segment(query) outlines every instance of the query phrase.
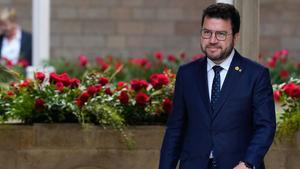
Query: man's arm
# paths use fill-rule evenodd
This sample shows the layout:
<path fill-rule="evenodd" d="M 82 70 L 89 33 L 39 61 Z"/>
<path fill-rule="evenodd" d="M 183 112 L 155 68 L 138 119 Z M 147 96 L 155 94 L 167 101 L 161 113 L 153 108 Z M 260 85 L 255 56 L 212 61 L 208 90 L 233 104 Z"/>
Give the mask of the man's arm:
<path fill-rule="evenodd" d="M 179 159 L 180 151 L 181 153 L 182 141 L 182 135 L 183 135 L 186 117 L 185 112 L 185 106 L 183 92 L 183 82 L 181 72 L 181 68 L 179 68 L 176 79 L 174 96 L 173 101 L 173 108 L 172 112 L 169 117 L 167 124 L 166 132 L 164 138 L 161 150 L 159 169 L 175 169 Z"/>
<path fill-rule="evenodd" d="M 247 150 L 245 157 L 243 161 L 248 163 L 252 165 L 257 168 L 261 163 L 265 155 L 272 143 L 275 133 L 276 128 L 275 109 L 274 103 L 272 86 L 270 80 L 270 75 L 268 69 L 265 68 L 260 74 L 257 80 L 254 89 L 252 110 L 253 108 L 253 129 L 254 127 L 253 135 Z"/>

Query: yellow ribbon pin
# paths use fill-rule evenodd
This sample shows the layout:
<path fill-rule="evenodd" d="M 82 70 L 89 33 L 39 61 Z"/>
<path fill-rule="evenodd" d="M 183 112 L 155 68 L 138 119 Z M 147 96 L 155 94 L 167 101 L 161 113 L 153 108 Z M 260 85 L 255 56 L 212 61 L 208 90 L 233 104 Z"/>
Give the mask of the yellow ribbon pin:
<path fill-rule="evenodd" d="M 236 65 L 235 70 L 241 72 L 243 70 L 241 69 L 237 66 Z"/>

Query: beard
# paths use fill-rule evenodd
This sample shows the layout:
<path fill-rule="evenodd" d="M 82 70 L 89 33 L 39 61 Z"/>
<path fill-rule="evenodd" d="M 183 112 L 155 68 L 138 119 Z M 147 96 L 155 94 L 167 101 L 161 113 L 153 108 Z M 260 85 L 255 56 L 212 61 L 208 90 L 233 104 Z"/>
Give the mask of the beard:
<path fill-rule="evenodd" d="M 227 58 L 228 58 L 230 54 L 233 49 L 234 43 L 234 41 L 232 41 L 229 45 L 229 46 L 224 49 L 222 49 L 222 47 L 216 44 L 212 45 L 203 46 L 202 44 L 200 45 L 201 47 L 202 52 L 211 60 L 212 60 L 213 62 L 220 63 L 226 59 Z M 211 47 L 213 47 L 220 48 L 221 50 L 220 54 L 218 55 L 213 56 L 208 54 L 207 49 Z"/>

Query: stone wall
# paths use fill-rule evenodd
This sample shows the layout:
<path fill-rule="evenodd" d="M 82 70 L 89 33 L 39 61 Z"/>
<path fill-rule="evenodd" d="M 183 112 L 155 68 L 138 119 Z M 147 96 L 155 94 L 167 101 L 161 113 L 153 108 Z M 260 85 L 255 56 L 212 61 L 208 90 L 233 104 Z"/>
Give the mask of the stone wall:
<path fill-rule="evenodd" d="M 201 18 L 202 9 L 211 3 L 216 2 L 213 0 L 207 0 L 203 1 L 195 0 L 150 0 L 84 0 L 51 0 L 51 57 L 76 57 L 80 54 L 85 54 L 90 57 L 111 54 L 121 56 L 130 56 L 141 57 L 158 50 L 178 53 L 185 50 L 189 53 L 199 53 L 199 44 L 198 39 L 200 28 L 199 18 Z M 31 0 L 0 0 L 0 6 L 16 6 L 18 13 L 19 22 L 26 30 L 31 30 Z"/>
<path fill-rule="evenodd" d="M 37 124 L 32 126 L 16 125 L 0 125 L 0 169 L 157 169 L 158 165 L 160 148 L 165 128 L 162 126 L 139 126 L 131 127 L 127 130 L 131 132 L 136 143 L 135 148 L 129 150 L 124 142 L 124 140 L 118 132 L 110 129 L 104 131 L 101 127 L 95 126 L 91 126 L 84 128 L 76 124 Z M 279 144 L 273 145 L 265 160 L 268 169 L 298 169 L 300 164 L 299 158 L 300 154 L 300 133 L 298 133 L 294 144 Z"/>
<path fill-rule="evenodd" d="M 91 57 L 95 56 L 111 54 L 122 56 L 131 56 L 138 57 L 151 52 L 159 50 L 176 54 L 181 51 L 185 51 L 191 55 L 200 52 L 199 47 L 199 34 L 201 15 L 203 8 L 209 4 L 215 2 L 215 0 L 207 0 L 203 1 L 195 0 L 119 0 L 51 0 L 51 57 L 76 57 L 80 54 L 85 54 Z M 280 0 L 260 0 L 261 4 L 261 13 L 260 17 L 261 25 L 261 36 L 260 50 L 263 57 L 271 56 L 273 52 L 279 49 L 285 48 L 291 50 L 291 56 L 299 58 L 300 48 L 299 46 L 300 42 L 300 9 L 299 11 L 300 1 L 296 0 L 287 0 L 283 2 Z M 27 30 L 31 31 L 31 18 L 32 0 L 0 0 L 0 7 L 11 6 L 16 7 L 20 24 Z"/>
<path fill-rule="evenodd" d="M 139 127 L 132 127 L 130 130 L 134 136 L 136 142 L 136 146 L 133 150 L 129 150 L 118 132 L 111 130 L 105 130 L 96 126 L 92 126 L 83 129 L 81 126 L 75 124 L 41 125 L 32 126 L 14 125 L 0 125 L 0 169 L 130 169 L 152 169 L 157 168 L 157 163 L 159 159 L 159 149 L 163 133 L 162 127 L 157 126 Z"/>
<path fill-rule="evenodd" d="M 262 56 L 271 56 L 274 51 L 284 48 L 288 49 L 291 53 L 289 55 L 295 58 L 300 59 L 300 16 L 300 9 L 299 11 L 300 4 L 300 0 L 284 0 L 286 1 L 278 0 L 261 0 L 261 9 L 260 13 L 261 17 L 261 23 L 260 27 L 261 31 L 261 43 L 260 41 L 261 48 L 261 52 Z"/>

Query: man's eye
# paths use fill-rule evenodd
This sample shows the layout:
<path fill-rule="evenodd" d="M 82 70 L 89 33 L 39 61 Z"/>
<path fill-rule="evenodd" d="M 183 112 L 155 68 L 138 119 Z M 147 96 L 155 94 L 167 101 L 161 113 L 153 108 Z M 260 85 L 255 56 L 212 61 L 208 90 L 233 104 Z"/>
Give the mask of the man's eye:
<path fill-rule="evenodd" d="M 203 34 L 210 34 L 211 32 L 207 30 L 202 31 L 205 33 Z"/>
<path fill-rule="evenodd" d="M 226 36 L 228 34 L 225 32 L 218 32 L 216 33 L 220 36 Z"/>

